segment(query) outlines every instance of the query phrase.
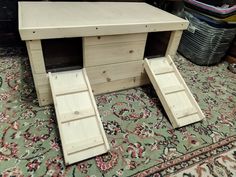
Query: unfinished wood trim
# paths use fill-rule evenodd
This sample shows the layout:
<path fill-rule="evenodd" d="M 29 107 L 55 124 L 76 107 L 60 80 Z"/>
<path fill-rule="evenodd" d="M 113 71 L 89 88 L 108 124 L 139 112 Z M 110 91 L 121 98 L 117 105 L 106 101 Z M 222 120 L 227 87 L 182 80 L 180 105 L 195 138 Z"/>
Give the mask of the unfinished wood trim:
<path fill-rule="evenodd" d="M 97 115 L 93 114 L 89 114 L 91 115 L 77 117 L 75 116 L 69 119 L 65 119 L 61 120 L 61 123 L 66 123 L 78 120 L 84 119 L 91 118 Z M 68 115 L 70 114 L 67 115 L 64 117 L 69 116 L 74 116 L 72 114 Z"/>
<path fill-rule="evenodd" d="M 61 27 L 55 28 L 44 28 L 40 29 L 36 28 L 30 29 L 25 28 L 20 30 L 20 35 L 22 40 L 32 40 L 47 39 L 64 38 L 79 37 L 100 36 L 111 35 L 128 34 L 139 33 L 158 32 L 180 30 L 186 29 L 188 25 L 187 21 L 183 22 L 174 22 L 170 24 L 161 24 L 157 23 L 151 24 L 150 23 L 144 24 L 131 24 L 127 26 L 112 26 L 112 25 L 104 27 L 102 26 L 97 29 L 96 30 L 97 26 L 87 27 L 77 27 L 65 28 Z"/>
<path fill-rule="evenodd" d="M 146 58 L 144 64 L 145 69 L 158 95 L 174 128 L 175 128 L 187 125 L 191 123 L 196 122 L 202 120 L 204 116 L 199 106 L 193 97 L 191 93 L 176 67 L 170 56 L 167 58 L 162 58 L 150 59 L 150 63 Z M 168 65 L 172 67 L 174 72 L 169 74 L 165 73 L 161 75 L 161 74 L 157 77 L 153 71 L 153 67 L 157 68 L 159 66 L 155 65 L 151 66 L 151 63 L 157 63 L 161 64 L 162 62 L 166 67 L 166 61 L 164 60 L 168 60 Z M 195 119 L 188 122 L 188 117 L 195 118 Z M 166 79 L 170 79 L 169 83 L 164 82 Z M 181 119 L 185 119 L 186 116 L 186 121 L 178 121 Z"/>
<path fill-rule="evenodd" d="M 138 76 L 142 76 L 140 75 L 145 72 L 143 66 L 143 60 L 139 60 L 137 61 L 126 62 L 120 63 L 112 64 L 100 66 L 92 67 L 87 67 L 86 69 L 89 80 L 92 86 L 93 85 L 103 83 L 111 82 L 114 81 L 129 78 Z"/>
<path fill-rule="evenodd" d="M 35 82 L 35 85 L 36 87 L 44 85 L 48 85 L 49 87 L 49 78 L 47 73 L 42 73 L 44 74 L 33 74 Z"/>
<path fill-rule="evenodd" d="M 169 116 L 167 117 L 174 117 L 174 115 L 171 110 L 166 101 L 165 102 L 165 98 L 162 92 L 162 91 L 157 84 L 153 84 L 153 86 L 156 91 L 156 93 L 157 93 L 160 100 L 165 110 L 167 115 Z M 150 68 L 152 67 L 149 64 L 148 59 L 145 59 L 144 61 L 144 65 L 145 71 L 146 71 L 151 82 L 151 83 L 155 83 L 156 81 L 155 76 L 154 78 L 155 74 Z M 174 119 L 169 119 L 174 128 L 179 127 L 179 126 L 176 120 Z"/>
<path fill-rule="evenodd" d="M 18 29 L 22 29 L 22 15 L 20 14 L 22 14 L 21 5 L 21 4 L 18 0 Z"/>
<path fill-rule="evenodd" d="M 42 50 L 41 40 L 30 40 L 29 43 L 30 41 L 29 48 L 31 50 Z"/>
<path fill-rule="evenodd" d="M 88 149 L 101 145 L 103 145 L 104 141 L 103 140 L 100 136 L 92 138 L 86 140 L 86 141 L 81 142 L 77 142 L 66 145 L 69 147 L 67 151 L 68 156 L 69 155 L 77 152 L 82 151 L 86 149 Z"/>
<path fill-rule="evenodd" d="M 36 92 L 39 104 L 39 106 L 44 106 L 48 105 L 53 104 L 53 101 L 51 92 L 50 85 L 45 85 L 46 88 L 44 89 L 40 88 L 42 87 L 37 88 L 39 87 L 36 88 Z"/>
<path fill-rule="evenodd" d="M 188 95 L 191 99 L 190 99 L 193 104 L 196 105 L 197 111 L 198 109 L 198 114 L 202 116 L 201 117 L 203 120 L 205 117 L 205 116 L 202 111 L 199 105 L 196 101 L 192 94 L 190 94 L 191 92 L 187 85 L 182 77 L 179 77 L 180 82 L 181 82 L 187 91 Z M 173 61 L 170 56 L 167 56 L 167 58 L 174 64 L 172 65 L 176 73 L 181 76 L 181 74 L 175 65 Z"/>
<path fill-rule="evenodd" d="M 78 153 L 79 153 L 80 160 L 81 159 L 87 160 L 88 159 L 87 154 L 88 153 L 92 154 L 91 155 L 91 159 L 93 157 L 100 156 L 102 154 L 107 153 L 107 152 L 104 147 L 104 143 L 103 145 L 97 146 L 92 147 L 83 151 L 78 151 L 80 152 L 70 154 L 67 156 L 70 156 L 70 164 L 71 164 L 78 162 Z M 65 164 L 68 165 L 69 165 L 69 164 Z"/>
<path fill-rule="evenodd" d="M 172 58 L 174 58 L 176 54 L 179 44 L 179 42 L 180 42 L 183 31 L 181 30 L 177 30 L 179 31 L 172 31 L 171 34 L 167 48 L 166 53 L 166 58 L 168 55 Z"/>
<path fill-rule="evenodd" d="M 91 118 L 95 116 L 96 116 L 95 111 L 96 110 L 90 109 L 86 109 L 88 110 L 79 111 L 81 112 L 77 111 L 69 113 L 64 113 L 60 115 L 61 119 L 60 118 L 61 123 L 63 123 L 67 122 L 81 119 L 86 118 Z"/>
<path fill-rule="evenodd" d="M 98 95 L 101 94 L 106 93 L 123 90 L 145 85 L 150 83 L 149 79 L 146 74 L 147 73 L 144 73 L 138 76 L 132 77 L 131 77 L 114 81 L 103 83 L 102 83 L 91 85 L 94 95 Z"/>
<path fill-rule="evenodd" d="M 187 116 L 194 114 L 197 114 L 198 113 L 196 108 L 194 107 L 186 107 L 188 108 L 183 108 L 179 109 L 175 115 L 177 119 L 186 117 Z"/>
<path fill-rule="evenodd" d="M 145 71 L 142 71 L 144 72 L 138 74 L 137 76 L 129 77 L 108 82 L 95 84 L 91 85 L 92 91 L 93 89 L 93 94 L 96 95 L 117 91 L 123 90 L 145 85 L 149 83 L 150 83 L 149 79 L 147 76 Z M 47 74 L 36 74 L 34 78 L 35 78 L 36 82 L 35 86 L 36 86 L 38 101 L 39 99 L 39 105 L 42 106 L 48 105 L 53 103 L 49 81 Z"/>
<path fill-rule="evenodd" d="M 36 41 L 26 41 L 26 44 L 29 57 L 31 67 L 33 75 L 34 74 L 41 74 L 45 73 L 46 75 L 46 70 L 44 60 L 42 49 L 41 42 L 40 40 Z"/>
<path fill-rule="evenodd" d="M 187 116 L 185 115 L 179 116 L 178 119 L 179 120 L 183 118 L 186 119 L 186 117 L 190 117 L 190 116 L 197 115 L 198 117 L 198 112 L 196 111 L 195 111 L 188 113 Z M 185 123 L 184 124 L 186 124 L 186 121 L 188 125 L 189 123 L 190 125 L 190 123 L 185 120 Z M 196 121 L 194 120 L 190 121 L 193 123 Z"/>
<path fill-rule="evenodd" d="M 60 123 L 61 122 L 56 122 L 58 123 L 58 127 L 60 136 L 61 143 L 63 144 L 67 143 L 66 142 L 63 135 L 62 131 L 62 127 Z M 67 154 L 67 150 L 65 146 L 62 146 L 62 148 L 64 156 Z M 58 104 L 56 102 L 56 97 L 53 93 L 52 96 L 54 104 L 54 105 Z M 51 78 L 53 77 L 50 71 L 48 74 L 50 83 L 52 83 L 54 82 L 51 82 Z M 54 85 L 52 84 L 50 84 L 52 94 L 53 92 L 54 94 L 55 88 L 54 90 Z M 55 109 L 56 115 L 56 116 L 60 115 L 57 109 Z M 66 160 L 65 158 L 65 163 L 68 164 L 70 163 L 66 161 Z M 60 118 L 59 119 L 60 121 Z"/>
<path fill-rule="evenodd" d="M 179 124 L 184 126 L 187 125 L 197 122 L 194 120 L 198 119 L 199 115 L 197 114 L 191 114 L 193 115 L 189 115 L 178 119 Z"/>
<path fill-rule="evenodd" d="M 165 74 L 173 72 L 173 70 L 169 70 L 165 68 L 159 68 L 159 71 L 158 72 L 154 72 L 155 74 L 156 75 Z"/>
<path fill-rule="evenodd" d="M 135 34 L 131 34 L 115 35 L 100 36 L 84 37 L 84 46 L 88 46 L 99 45 L 105 44 L 118 43 L 141 41 L 146 41 L 147 35 L 147 33 L 139 33 Z"/>
<path fill-rule="evenodd" d="M 100 125 L 99 128 L 99 129 L 101 133 L 107 149 L 107 152 L 110 148 L 107 138 L 104 137 L 106 137 L 104 129 L 101 129 L 101 127 L 103 127 L 101 119 L 99 115 L 99 113 L 97 109 L 97 105 L 93 95 L 91 94 L 93 93 L 91 88 L 90 84 L 86 71 L 85 67 L 83 70 L 83 75 L 87 85 L 89 92 L 90 96 L 93 106 L 95 112 L 98 117 L 98 119 L 96 119 L 97 123 Z"/>
<path fill-rule="evenodd" d="M 166 87 L 163 89 L 162 89 L 165 94 L 169 94 L 177 92 L 183 91 L 186 89 L 182 86 L 177 85 L 177 86 Z"/>
<path fill-rule="evenodd" d="M 65 72 L 53 73 L 54 74 L 49 73 L 49 78 L 52 91 L 53 98 L 57 119 L 60 135 L 62 142 L 63 152 L 66 165 L 90 158 L 96 155 L 107 152 L 109 150 L 109 146 L 100 118 L 93 95 L 91 91 L 90 85 L 86 76 L 86 72 L 83 68 L 82 70 L 69 71 Z M 87 91 L 81 92 L 70 92 L 70 89 L 66 95 L 67 87 L 62 87 L 65 89 L 64 92 L 58 92 L 58 90 L 63 91 L 61 87 L 64 80 L 68 85 L 70 81 L 72 85 L 73 84 L 72 88 L 75 86 L 79 86 L 78 90 L 85 87 L 87 88 Z M 62 95 L 56 96 L 57 93 L 65 93 Z M 91 126 L 91 130 L 87 129 Z M 54 87 L 60 87 L 59 89 Z"/>
<path fill-rule="evenodd" d="M 59 76 L 55 81 L 54 79 L 54 84 L 56 88 L 55 92 L 53 93 L 56 94 L 57 96 L 62 95 L 63 95 L 71 93 L 71 94 L 77 92 L 89 90 L 88 89 L 84 79 L 84 76 L 77 71 L 79 70 L 70 70 L 72 71 L 57 72 L 61 74 Z"/>
<path fill-rule="evenodd" d="M 188 22 L 185 20 L 145 3 L 113 2 L 52 2 L 19 2 L 19 18 L 21 22 L 19 27 L 20 35 L 22 40 L 45 39 L 55 38 L 74 37 L 95 36 L 104 35 L 127 34 L 149 32 L 165 31 L 182 30 L 187 28 Z M 109 14 L 109 18 L 107 18 L 107 14 Z"/>
<path fill-rule="evenodd" d="M 56 96 L 61 96 L 71 94 L 83 92 L 88 91 L 87 89 L 80 90 L 76 89 L 72 89 L 74 90 L 69 90 L 71 91 L 64 93 L 66 92 L 58 92 L 57 91 Z"/>

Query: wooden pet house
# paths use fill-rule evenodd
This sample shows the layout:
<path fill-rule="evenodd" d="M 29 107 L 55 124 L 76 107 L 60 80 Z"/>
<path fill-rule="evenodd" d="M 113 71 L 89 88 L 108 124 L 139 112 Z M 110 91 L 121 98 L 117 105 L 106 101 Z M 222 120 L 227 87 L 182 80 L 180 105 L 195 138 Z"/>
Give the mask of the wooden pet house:
<path fill-rule="evenodd" d="M 174 128 L 184 126 L 202 120 L 204 116 L 172 60 L 176 52 L 182 33 L 188 26 L 188 21 L 182 19 L 145 3 L 109 2 L 19 2 L 19 28 L 21 39 L 26 42 L 29 57 L 37 95 L 40 107 L 54 103 L 64 156 L 66 164 L 70 164 L 107 152 L 109 147 L 95 102 L 94 95 L 144 85 L 151 81 Z M 171 32 L 165 55 L 159 58 L 144 59 L 144 52 L 148 34 L 165 31 Z"/>

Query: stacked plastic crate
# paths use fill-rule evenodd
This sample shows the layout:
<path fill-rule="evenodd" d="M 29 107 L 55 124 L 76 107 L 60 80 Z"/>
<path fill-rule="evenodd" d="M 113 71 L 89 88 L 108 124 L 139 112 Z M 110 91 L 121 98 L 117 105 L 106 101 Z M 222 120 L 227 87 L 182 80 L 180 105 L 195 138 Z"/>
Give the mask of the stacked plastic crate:
<path fill-rule="evenodd" d="M 219 7 L 211 6 L 207 4 L 201 3 L 196 5 L 197 0 L 186 0 L 185 10 L 183 13 L 183 17 L 189 20 L 190 24 L 188 30 L 183 33 L 183 36 L 178 50 L 187 58 L 193 62 L 199 65 L 212 65 L 220 62 L 226 53 L 236 33 L 236 5 L 231 6 Z"/>

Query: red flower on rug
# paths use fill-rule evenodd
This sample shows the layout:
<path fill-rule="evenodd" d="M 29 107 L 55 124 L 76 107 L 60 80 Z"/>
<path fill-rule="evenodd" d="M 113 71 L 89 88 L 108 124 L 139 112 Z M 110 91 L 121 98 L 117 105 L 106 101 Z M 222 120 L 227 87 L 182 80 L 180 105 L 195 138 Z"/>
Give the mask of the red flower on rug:
<path fill-rule="evenodd" d="M 64 167 L 62 157 L 60 156 L 56 156 L 55 158 L 49 159 L 46 161 L 47 173 L 46 171 L 47 176 L 57 177 L 58 176 L 62 176 L 63 171 L 62 171 Z"/>
<path fill-rule="evenodd" d="M 77 169 L 82 173 L 86 174 L 88 171 L 88 170 L 91 166 L 91 164 L 89 164 L 86 162 L 81 162 L 83 163 L 79 163 L 77 166 Z"/>
<path fill-rule="evenodd" d="M 142 125 L 138 124 L 140 125 L 137 125 L 134 131 L 134 134 L 143 138 L 152 137 L 154 136 L 154 132 L 152 127 L 151 129 L 147 124 L 143 123 Z"/>
<path fill-rule="evenodd" d="M 52 149 L 58 151 L 60 150 L 60 147 L 58 143 L 56 138 L 52 140 L 50 140 L 50 144 Z"/>
<path fill-rule="evenodd" d="M 36 171 L 39 167 L 41 163 L 38 159 L 34 159 L 34 160 L 29 162 L 26 164 L 28 172 L 29 171 Z"/>
<path fill-rule="evenodd" d="M 110 135 L 116 135 L 122 131 L 121 128 L 121 127 L 118 122 L 114 121 L 106 121 L 108 122 L 103 122 L 103 126 L 106 133 Z"/>
<path fill-rule="evenodd" d="M 135 106 L 133 104 L 125 102 L 118 102 L 112 105 L 111 109 L 113 110 L 114 115 L 115 115 L 121 119 L 124 120 L 137 120 L 142 118 L 145 119 L 149 117 L 150 115 L 150 111 L 145 104 L 146 103 L 140 102 L 138 99 L 139 103 L 140 104 L 144 103 L 142 109 L 135 109 Z"/>
<path fill-rule="evenodd" d="M 15 167 L 7 169 L 1 173 L 1 176 L 4 177 L 12 177 L 14 176 L 19 177 L 24 177 L 24 175 L 23 175 L 21 170 L 19 168 Z"/>
<path fill-rule="evenodd" d="M 7 122 L 9 119 L 10 118 L 9 115 L 6 114 L 2 112 L 0 112 L 0 122 Z"/>
<path fill-rule="evenodd" d="M 0 101 L 7 100 L 11 95 L 7 93 L 4 93 L 0 94 Z"/>
<path fill-rule="evenodd" d="M 10 158 L 17 157 L 18 150 L 17 145 L 16 143 L 4 143 L 3 146 L 0 151 L 0 160 L 4 160 Z"/>
<path fill-rule="evenodd" d="M 139 142 L 135 143 L 131 143 L 128 145 L 127 152 L 128 152 L 130 153 L 132 158 L 142 158 L 145 151 L 145 148 L 140 144 L 142 143 Z"/>
<path fill-rule="evenodd" d="M 181 155 L 183 155 L 179 152 L 178 152 L 176 148 L 170 147 L 166 147 L 164 150 L 163 154 L 163 158 L 166 160 L 170 160 L 180 156 Z"/>
<path fill-rule="evenodd" d="M 97 167 L 103 172 L 105 173 L 109 171 L 111 169 L 117 165 L 118 161 L 118 155 L 117 153 L 112 151 L 113 152 L 107 152 L 109 153 L 99 156 L 97 156 L 95 160 L 96 162 Z"/>

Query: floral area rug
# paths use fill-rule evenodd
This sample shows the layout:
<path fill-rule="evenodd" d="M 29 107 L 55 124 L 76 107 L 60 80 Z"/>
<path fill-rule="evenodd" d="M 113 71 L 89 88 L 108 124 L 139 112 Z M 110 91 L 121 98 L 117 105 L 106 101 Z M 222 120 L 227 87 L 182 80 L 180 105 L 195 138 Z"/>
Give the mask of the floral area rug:
<path fill-rule="evenodd" d="M 66 167 L 64 165 L 57 125 L 53 106 L 39 107 L 36 96 L 27 55 L 23 48 L 0 48 L 0 175 L 5 176 L 67 176 L 71 177 L 130 176 L 215 176 L 235 176 L 236 136 L 236 75 L 227 70 L 227 64 L 223 62 L 216 66 L 206 67 L 194 65 L 179 55 L 175 58 L 175 62 L 186 82 L 200 106 L 207 118 L 201 122 L 177 129 L 173 129 L 154 90 L 151 86 L 146 86 L 97 96 L 96 101 L 103 124 L 111 149 L 107 154 L 101 155 L 79 163 Z"/>

